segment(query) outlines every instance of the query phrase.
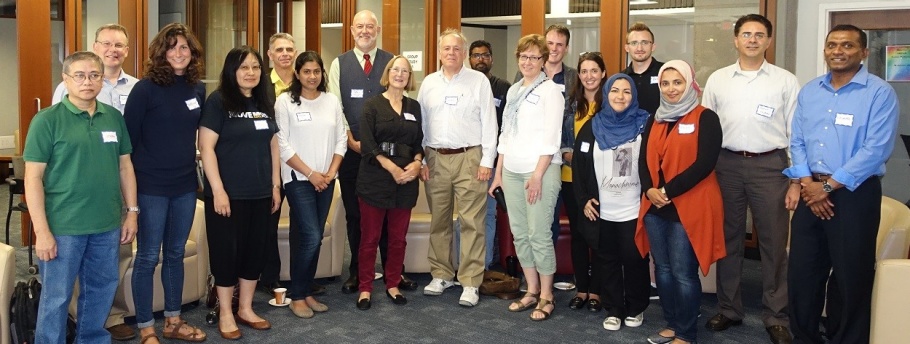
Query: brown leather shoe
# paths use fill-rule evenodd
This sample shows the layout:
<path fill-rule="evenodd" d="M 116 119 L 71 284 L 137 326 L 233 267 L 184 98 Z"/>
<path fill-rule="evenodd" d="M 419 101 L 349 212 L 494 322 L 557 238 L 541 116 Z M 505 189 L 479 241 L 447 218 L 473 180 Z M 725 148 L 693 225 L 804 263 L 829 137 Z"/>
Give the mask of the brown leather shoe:
<path fill-rule="evenodd" d="M 727 329 L 732 326 L 737 326 L 742 324 L 742 320 L 734 320 L 727 317 L 722 314 L 718 313 L 706 322 L 705 326 L 708 330 L 715 331 L 723 331 Z"/>
<path fill-rule="evenodd" d="M 219 327 L 219 331 L 222 338 L 230 340 L 236 340 L 241 338 L 242 334 L 239 328 L 233 331 L 227 332 L 221 330 L 220 325 Z"/>
<path fill-rule="evenodd" d="M 256 322 L 247 321 L 241 317 L 236 313 L 234 316 L 237 323 L 245 325 L 257 330 L 267 330 L 271 328 L 271 324 L 268 320 L 264 320 Z"/>
<path fill-rule="evenodd" d="M 774 325 L 766 328 L 771 340 L 775 344 L 789 344 L 793 341 L 790 333 L 787 327 L 779 325 Z"/>
<path fill-rule="evenodd" d="M 127 341 L 136 338 L 136 331 L 131 327 L 125 324 L 121 323 L 107 328 L 107 331 L 110 332 L 112 339 L 119 341 Z"/>

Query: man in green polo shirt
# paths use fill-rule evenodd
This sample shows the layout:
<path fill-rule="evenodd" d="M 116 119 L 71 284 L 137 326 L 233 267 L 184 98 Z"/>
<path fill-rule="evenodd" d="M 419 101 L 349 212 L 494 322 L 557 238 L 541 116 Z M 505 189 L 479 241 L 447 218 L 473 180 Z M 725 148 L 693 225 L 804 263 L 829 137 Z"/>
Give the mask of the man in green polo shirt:
<path fill-rule="evenodd" d="M 90 52 L 77 52 L 67 57 L 63 64 L 63 78 L 69 94 L 61 102 L 39 112 L 31 122 L 24 149 L 26 194 L 36 236 L 35 247 L 43 283 L 36 334 L 36 343 L 65 343 L 67 312 L 76 276 L 79 280 L 77 334 L 76 342 L 95 343 L 110 343 L 111 336 L 104 326 L 118 283 L 118 245 L 132 241 L 137 229 L 137 214 L 136 183 L 130 156 L 132 148 L 123 118 L 118 110 L 95 100 L 102 87 L 103 67 L 100 57 Z M 127 215 L 121 215 L 125 200 Z"/>

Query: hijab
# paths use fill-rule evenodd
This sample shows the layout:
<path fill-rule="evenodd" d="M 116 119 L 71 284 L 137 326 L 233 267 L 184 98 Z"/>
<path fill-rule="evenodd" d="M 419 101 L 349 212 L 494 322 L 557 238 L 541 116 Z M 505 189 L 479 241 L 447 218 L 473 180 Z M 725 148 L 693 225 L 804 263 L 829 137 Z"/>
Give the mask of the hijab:
<path fill-rule="evenodd" d="M 614 149 L 623 144 L 634 140 L 642 133 L 650 115 L 647 111 L 639 108 L 638 95 L 634 81 L 627 74 L 619 73 L 610 77 L 602 89 L 604 104 L 592 120 L 592 129 L 598 146 L 601 150 Z M 631 100 L 626 109 L 618 112 L 613 109 L 608 100 L 610 90 L 615 82 L 620 79 L 628 80 L 631 90 Z"/>
<path fill-rule="evenodd" d="M 658 80 L 661 80 L 666 69 L 674 69 L 681 74 L 686 83 L 686 87 L 679 101 L 674 104 L 667 101 L 663 93 L 660 94 L 660 105 L 655 114 L 655 120 L 662 122 L 674 122 L 694 109 L 698 104 L 698 95 L 702 92 L 695 79 L 694 71 L 689 64 L 681 60 L 672 60 L 665 63 L 659 70 Z"/>

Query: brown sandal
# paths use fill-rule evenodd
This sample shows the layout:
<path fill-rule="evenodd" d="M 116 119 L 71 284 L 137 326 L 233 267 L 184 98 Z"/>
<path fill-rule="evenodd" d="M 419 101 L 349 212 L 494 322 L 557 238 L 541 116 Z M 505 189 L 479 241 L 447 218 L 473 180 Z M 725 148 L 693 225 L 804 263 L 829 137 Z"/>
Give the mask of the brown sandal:
<path fill-rule="evenodd" d="M 550 317 L 551 313 L 544 310 L 545 306 L 551 305 L 555 306 L 551 300 L 540 298 L 536 308 L 531 312 L 530 316 L 531 320 L 536 321 L 541 321 L 546 320 Z M 535 312 L 539 312 L 544 314 L 544 318 L 534 318 L 533 316 Z"/>
<path fill-rule="evenodd" d="M 160 343 L 160 340 L 155 333 L 151 333 L 141 337 L 140 344 L 145 344 L 149 339 L 153 338 Z"/>
<path fill-rule="evenodd" d="M 515 301 L 510 304 L 519 307 L 514 309 L 511 306 L 507 309 L 512 312 L 521 312 L 526 310 L 532 308 L 538 304 L 539 297 L 539 293 L 534 293 L 526 292 L 522 297 Z M 534 300 L 526 305 L 521 301 L 526 298 L 531 298 Z"/>
<path fill-rule="evenodd" d="M 163 331 L 164 338 L 181 340 L 191 342 L 201 342 L 205 341 L 207 337 L 201 329 L 187 324 L 186 320 L 180 320 L 179 322 L 173 323 L 165 323 L 165 329 L 170 326 L 173 330 L 169 331 Z M 192 329 L 192 333 L 184 334 L 179 331 L 184 327 Z"/>

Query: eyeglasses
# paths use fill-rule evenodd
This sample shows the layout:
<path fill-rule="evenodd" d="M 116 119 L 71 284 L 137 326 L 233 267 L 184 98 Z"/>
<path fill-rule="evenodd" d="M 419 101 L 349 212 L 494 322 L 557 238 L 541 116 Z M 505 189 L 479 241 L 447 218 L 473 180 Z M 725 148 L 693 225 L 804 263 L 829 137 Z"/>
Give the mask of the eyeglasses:
<path fill-rule="evenodd" d="M 398 74 L 403 74 L 405 75 L 410 74 L 410 71 L 406 69 L 402 69 L 397 67 L 393 68 L 390 68 L 389 71 Z"/>
<path fill-rule="evenodd" d="M 490 59 L 492 55 L 489 53 L 475 53 L 470 55 L 470 57 L 473 59 L 479 60 L 480 59 Z"/>
<path fill-rule="evenodd" d="M 654 42 L 646 40 L 641 40 L 643 41 L 636 41 L 628 42 L 627 44 L 633 47 L 634 47 L 640 46 L 645 47 L 649 46 Z"/>
<path fill-rule="evenodd" d="M 87 75 L 83 73 L 78 73 L 74 75 L 63 73 L 73 79 L 76 83 L 80 84 L 84 82 L 87 78 L 92 82 L 94 82 L 99 81 L 102 77 L 103 75 L 99 73 L 92 73 Z"/>
<path fill-rule="evenodd" d="M 107 41 L 96 41 L 96 42 L 109 49 L 109 48 L 113 47 L 119 50 L 124 50 L 127 46 L 128 45 L 121 43 L 115 43 Z"/>
<path fill-rule="evenodd" d="M 544 56 L 534 56 L 524 55 L 520 55 L 519 57 L 519 61 L 524 62 L 526 62 L 530 60 L 532 62 L 537 62 L 541 60 Z"/>
<path fill-rule="evenodd" d="M 743 32 L 738 36 L 740 37 L 747 40 L 753 38 L 753 37 L 758 40 L 761 40 L 767 37 L 766 33 L 760 32 L 756 33 L 748 32 Z"/>

